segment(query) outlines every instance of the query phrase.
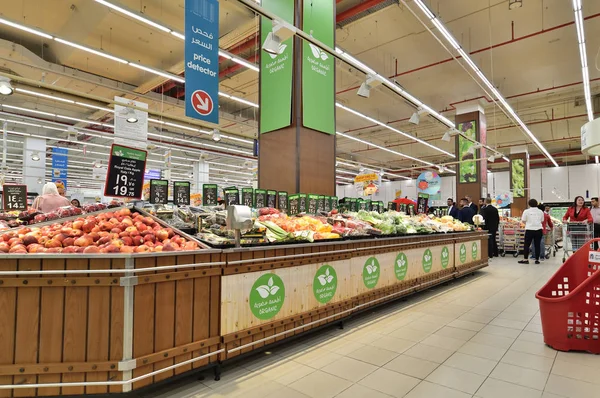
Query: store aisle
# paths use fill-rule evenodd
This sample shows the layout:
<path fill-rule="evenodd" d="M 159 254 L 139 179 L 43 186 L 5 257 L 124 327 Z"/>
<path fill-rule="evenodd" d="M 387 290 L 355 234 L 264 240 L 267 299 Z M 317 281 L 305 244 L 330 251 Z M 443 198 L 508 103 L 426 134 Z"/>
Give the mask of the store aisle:
<path fill-rule="evenodd" d="M 460 282 L 444 287 L 440 287 L 406 301 L 384 307 L 350 321 L 343 330 L 333 327 L 225 369 L 221 381 L 189 381 L 155 392 L 154 397 L 204 397 L 285 398 L 426 397 L 460 398 L 464 397 L 507 398 L 600 397 L 600 379 L 597 375 L 600 364 L 600 357 L 589 354 L 559 353 L 545 346 L 542 340 L 539 312 L 535 293 L 560 265 L 560 259 L 551 259 L 540 265 L 518 265 L 513 257 L 494 259 L 491 266 Z"/>

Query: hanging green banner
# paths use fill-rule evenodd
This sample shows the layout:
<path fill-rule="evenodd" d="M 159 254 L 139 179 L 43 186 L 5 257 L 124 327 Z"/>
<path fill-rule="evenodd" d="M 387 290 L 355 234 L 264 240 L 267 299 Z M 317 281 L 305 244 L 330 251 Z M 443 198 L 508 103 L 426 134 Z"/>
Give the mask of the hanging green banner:
<path fill-rule="evenodd" d="M 303 41 L 302 64 L 302 86 L 303 126 L 329 134 L 335 134 L 335 57 L 309 42 Z M 303 31 L 331 48 L 335 47 L 335 3 L 331 1 L 304 1 L 303 16 Z"/>
<path fill-rule="evenodd" d="M 266 133 L 291 125 L 292 91 L 293 53 L 293 37 L 280 44 L 276 53 L 261 51 L 260 58 L 260 133 Z M 294 24 L 294 0 L 262 0 L 261 6 L 276 15 L 281 19 L 289 23 Z M 263 44 L 272 30 L 273 23 L 269 18 L 261 17 L 261 37 L 259 45 Z"/>

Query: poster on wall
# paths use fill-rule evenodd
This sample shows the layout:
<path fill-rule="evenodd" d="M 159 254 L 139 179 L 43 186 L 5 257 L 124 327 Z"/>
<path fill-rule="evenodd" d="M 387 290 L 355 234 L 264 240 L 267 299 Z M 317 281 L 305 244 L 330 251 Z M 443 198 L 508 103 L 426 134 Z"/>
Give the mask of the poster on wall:
<path fill-rule="evenodd" d="M 525 197 L 525 166 L 524 159 L 511 159 L 511 189 L 513 193 L 513 197 L 518 198 Z"/>
<path fill-rule="evenodd" d="M 294 45 L 294 38 L 292 37 L 279 44 L 279 48 L 261 52 L 260 61 L 260 99 L 259 128 L 261 134 L 273 131 L 291 125 L 292 93 L 292 80 Z M 294 0 L 262 0 L 261 6 L 288 23 L 294 24 Z M 261 17 L 260 43 L 264 43 L 272 32 L 273 22 L 269 18 Z"/>
<path fill-rule="evenodd" d="M 460 135 L 458 137 L 458 155 L 460 163 L 459 164 L 459 183 L 472 183 L 477 182 L 477 162 L 475 161 L 477 150 L 470 152 L 469 149 L 473 147 L 474 143 Z M 474 121 L 459 123 L 458 128 L 463 134 L 473 140 L 477 140 L 476 131 L 476 122 Z"/>
<path fill-rule="evenodd" d="M 360 174 L 356 176 L 354 180 L 354 184 L 356 191 L 359 196 L 368 196 L 376 194 L 379 190 L 380 182 L 380 176 L 375 173 L 370 173 L 368 174 Z"/>
<path fill-rule="evenodd" d="M 495 199 L 496 201 L 496 206 L 502 208 L 508 207 L 512 202 L 512 194 L 510 193 L 504 193 L 497 195 Z"/>
<path fill-rule="evenodd" d="M 441 200 L 441 177 L 436 172 L 432 171 L 427 171 L 420 174 L 417 179 L 417 194 L 427 194 L 430 201 L 431 200 Z"/>
<path fill-rule="evenodd" d="M 68 149 L 64 148 L 52 148 L 52 177 L 51 181 L 55 183 L 58 189 L 59 193 L 65 193 L 67 188 L 68 168 Z M 106 175 L 104 173 L 104 178 Z"/>
<path fill-rule="evenodd" d="M 114 126 L 114 144 L 121 145 L 146 150 L 147 146 L 148 122 L 148 113 L 141 110 L 135 109 L 129 106 L 134 106 L 137 108 L 148 109 L 148 103 L 131 100 L 123 97 L 115 96 L 114 99 L 115 103 L 114 107 L 115 111 Z"/>

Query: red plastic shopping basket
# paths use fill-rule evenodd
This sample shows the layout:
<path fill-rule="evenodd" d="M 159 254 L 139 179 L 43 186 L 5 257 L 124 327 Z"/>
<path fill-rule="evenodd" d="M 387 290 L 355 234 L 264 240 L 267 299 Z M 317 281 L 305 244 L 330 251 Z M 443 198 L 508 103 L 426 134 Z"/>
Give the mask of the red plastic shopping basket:
<path fill-rule="evenodd" d="M 564 351 L 586 351 L 600 355 L 600 271 L 600 251 L 591 250 L 591 243 L 600 241 L 600 239 L 594 239 L 585 244 L 571 256 L 542 288 L 537 292 L 536 296 L 539 302 L 544 341 L 548 345 L 557 350 Z"/>

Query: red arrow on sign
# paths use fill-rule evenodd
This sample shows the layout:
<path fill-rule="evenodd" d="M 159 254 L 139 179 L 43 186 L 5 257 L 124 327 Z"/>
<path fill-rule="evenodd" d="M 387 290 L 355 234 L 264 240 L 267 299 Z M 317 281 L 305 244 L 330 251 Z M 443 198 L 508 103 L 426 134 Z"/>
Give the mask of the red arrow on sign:
<path fill-rule="evenodd" d="M 213 110 L 214 106 L 212 98 L 209 94 L 202 90 L 196 90 L 191 97 L 191 104 L 194 110 L 200 114 L 200 115 L 205 116 L 209 115 Z"/>

